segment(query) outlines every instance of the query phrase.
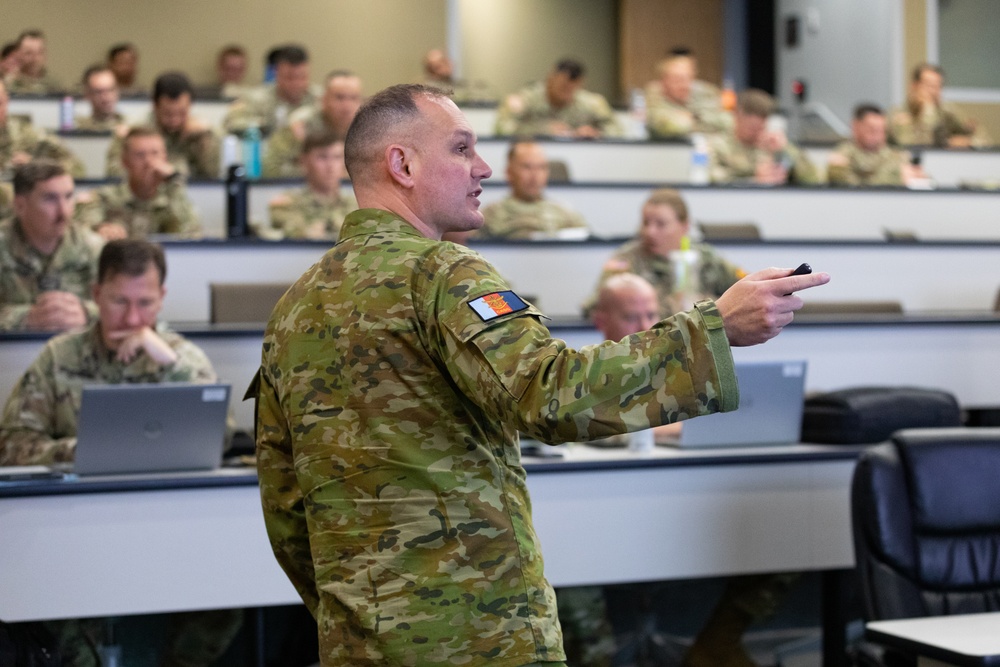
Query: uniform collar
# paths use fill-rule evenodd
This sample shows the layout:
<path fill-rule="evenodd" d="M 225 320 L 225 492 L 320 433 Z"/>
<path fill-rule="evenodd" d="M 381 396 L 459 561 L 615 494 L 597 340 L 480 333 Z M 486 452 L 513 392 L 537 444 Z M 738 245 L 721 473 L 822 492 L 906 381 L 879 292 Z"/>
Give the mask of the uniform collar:
<path fill-rule="evenodd" d="M 412 236 L 424 238 L 410 223 L 390 211 L 379 209 L 366 208 L 355 211 L 347 215 L 339 235 L 340 240 L 345 240 L 352 237 L 371 235 L 377 233 L 385 233 Z"/>

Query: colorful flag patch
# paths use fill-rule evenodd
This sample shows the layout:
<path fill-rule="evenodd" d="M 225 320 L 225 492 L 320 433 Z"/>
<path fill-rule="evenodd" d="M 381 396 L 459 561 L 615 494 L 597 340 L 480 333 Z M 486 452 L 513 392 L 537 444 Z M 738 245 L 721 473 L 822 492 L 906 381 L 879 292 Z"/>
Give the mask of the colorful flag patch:
<path fill-rule="evenodd" d="M 468 302 L 469 306 L 478 314 L 483 321 L 489 321 L 500 316 L 521 311 L 528 308 L 528 304 L 526 303 L 512 291 L 502 291 L 485 295 Z"/>

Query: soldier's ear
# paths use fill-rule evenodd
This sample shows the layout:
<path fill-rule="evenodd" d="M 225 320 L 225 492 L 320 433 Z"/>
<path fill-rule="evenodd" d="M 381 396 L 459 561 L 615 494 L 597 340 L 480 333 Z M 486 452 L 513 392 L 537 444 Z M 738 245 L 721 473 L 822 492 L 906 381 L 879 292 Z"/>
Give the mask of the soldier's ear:
<path fill-rule="evenodd" d="M 392 144 L 386 148 L 386 161 L 389 173 L 393 180 L 405 188 L 412 188 L 414 183 L 412 169 L 411 151 L 407 147 L 397 144 Z"/>

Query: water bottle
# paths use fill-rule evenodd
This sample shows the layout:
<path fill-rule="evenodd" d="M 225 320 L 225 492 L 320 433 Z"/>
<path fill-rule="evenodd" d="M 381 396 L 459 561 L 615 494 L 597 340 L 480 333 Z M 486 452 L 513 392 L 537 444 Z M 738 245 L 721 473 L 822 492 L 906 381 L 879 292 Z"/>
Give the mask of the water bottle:
<path fill-rule="evenodd" d="M 251 179 L 259 179 L 261 175 L 262 149 L 261 132 L 257 126 L 250 126 L 246 131 L 243 138 L 243 162 L 245 169 L 246 178 Z"/>
<path fill-rule="evenodd" d="M 228 167 L 226 182 L 226 198 L 227 232 L 228 238 L 239 238 L 247 236 L 248 224 L 248 188 L 245 168 L 239 164 L 235 164 Z"/>
<path fill-rule="evenodd" d="M 628 434 L 628 450 L 634 454 L 647 455 L 655 451 L 655 435 L 653 429 L 645 429 L 645 430 L 633 432 Z"/>
<path fill-rule="evenodd" d="M 630 92 L 630 120 L 631 126 L 630 136 L 640 139 L 648 138 L 646 128 L 647 108 L 645 94 L 641 88 L 633 88 Z"/>
<path fill-rule="evenodd" d="M 709 163 L 708 142 L 704 135 L 699 133 L 696 133 L 691 136 L 692 142 L 691 163 L 689 173 L 689 182 L 694 185 L 705 185 L 709 184 Z"/>
<path fill-rule="evenodd" d="M 74 98 L 70 95 L 66 95 L 62 100 L 59 107 L 60 129 L 64 131 L 73 130 L 75 126 L 74 109 Z"/>
<path fill-rule="evenodd" d="M 228 172 L 228 168 L 235 164 L 240 164 L 241 160 L 239 140 L 235 135 L 227 134 L 224 138 L 222 144 L 222 174 L 224 178 Z"/>
<path fill-rule="evenodd" d="M 681 249 L 669 252 L 669 258 L 673 271 L 674 284 L 672 298 L 676 312 L 685 312 L 693 308 L 695 302 L 701 298 L 700 271 L 700 259 L 697 251 L 690 248 L 690 238 L 685 236 L 681 238 Z"/>

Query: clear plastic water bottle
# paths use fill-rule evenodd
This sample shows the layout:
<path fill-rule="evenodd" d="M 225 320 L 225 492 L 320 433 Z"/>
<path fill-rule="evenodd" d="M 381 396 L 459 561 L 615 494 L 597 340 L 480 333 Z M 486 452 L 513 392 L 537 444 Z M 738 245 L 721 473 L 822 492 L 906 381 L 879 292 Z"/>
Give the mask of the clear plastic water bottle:
<path fill-rule="evenodd" d="M 256 126 L 251 126 L 246 131 L 243 137 L 243 143 L 242 148 L 244 165 L 247 179 L 258 179 L 261 177 L 262 165 L 262 142 L 260 129 Z"/>
<path fill-rule="evenodd" d="M 672 296 L 675 308 L 679 311 L 689 311 L 701 297 L 700 270 L 700 261 L 698 251 L 691 249 L 689 237 L 685 236 L 681 239 L 681 249 L 669 252 L 669 258 L 674 274 L 674 282 Z"/>
<path fill-rule="evenodd" d="M 74 98 L 70 95 L 66 95 L 62 100 L 60 104 L 60 129 L 66 131 L 73 130 L 75 126 L 74 109 Z"/>
<path fill-rule="evenodd" d="M 634 454 L 647 455 L 655 451 L 655 437 L 653 429 L 645 429 L 645 430 L 633 432 L 628 434 L 628 450 Z"/>
<path fill-rule="evenodd" d="M 692 143 L 691 162 L 689 173 L 689 182 L 694 185 L 706 185 L 710 182 L 709 175 L 709 160 L 708 143 L 706 138 L 703 134 L 697 133 L 691 136 Z"/>

